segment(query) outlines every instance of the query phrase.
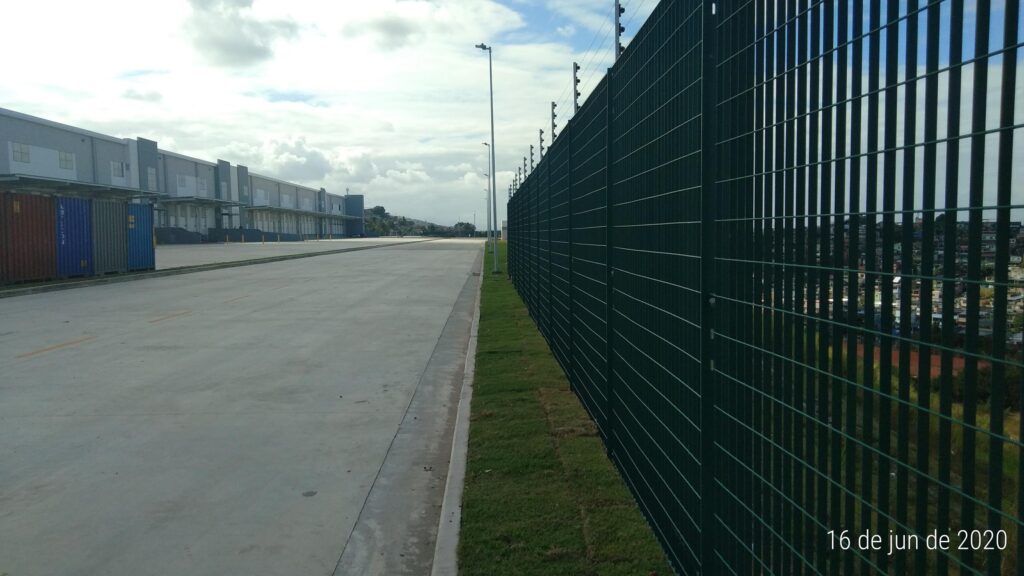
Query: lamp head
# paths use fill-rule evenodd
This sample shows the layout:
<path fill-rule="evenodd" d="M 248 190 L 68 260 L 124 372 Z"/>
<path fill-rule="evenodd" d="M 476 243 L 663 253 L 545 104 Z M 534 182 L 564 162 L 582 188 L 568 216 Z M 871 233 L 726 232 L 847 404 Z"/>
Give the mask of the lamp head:
<path fill-rule="evenodd" d="M 483 43 L 481 43 L 475 46 L 475 47 L 480 49 L 483 50 L 489 51 L 490 49 L 491 48 Z"/>

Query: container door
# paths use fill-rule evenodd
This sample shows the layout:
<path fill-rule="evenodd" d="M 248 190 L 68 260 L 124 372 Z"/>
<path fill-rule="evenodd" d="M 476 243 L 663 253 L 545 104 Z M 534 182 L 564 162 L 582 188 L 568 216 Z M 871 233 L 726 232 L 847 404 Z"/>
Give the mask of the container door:
<path fill-rule="evenodd" d="M 129 204 L 128 209 L 128 267 L 129 271 L 142 270 L 151 270 L 155 268 L 155 250 L 153 242 L 153 209 L 151 205 L 139 204 Z"/>
<path fill-rule="evenodd" d="M 93 248 L 91 206 L 87 199 L 71 198 L 57 198 L 56 203 L 57 276 L 65 278 L 80 276 L 91 276 L 93 272 Z"/>
<path fill-rule="evenodd" d="M 0 212 L 0 233 L 5 235 L 5 256 L 0 258 L 6 261 L 3 281 L 8 282 L 36 281 L 50 279 L 56 276 L 56 247 L 55 210 L 53 198 L 11 193 L 0 195 L 0 203 L 4 204 Z"/>
<path fill-rule="evenodd" d="M 96 275 L 127 271 L 127 206 L 125 202 L 118 201 L 94 200 L 92 204 L 94 251 L 94 266 Z"/>

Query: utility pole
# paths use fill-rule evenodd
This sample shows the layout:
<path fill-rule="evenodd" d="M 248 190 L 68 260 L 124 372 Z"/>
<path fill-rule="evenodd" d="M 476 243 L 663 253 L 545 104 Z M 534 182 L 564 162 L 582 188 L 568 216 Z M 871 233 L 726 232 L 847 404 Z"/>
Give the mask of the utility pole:
<path fill-rule="evenodd" d="M 556 121 L 557 115 L 556 111 L 557 105 L 555 102 L 551 102 L 551 141 L 552 146 L 557 136 L 556 130 L 557 126 Z"/>
<path fill-rule="evenodd" d="M 573 62 L 573 75 L 574 107 L 574 116 L 579 110 L 579 99 L 581 95 L 579 91 L 579 87 L 580 81 L 578 74 L 580 70 L 580 66 L 577 62 Z"/>
<path fill-rule="evenodd" d="M 621 17 L 624 13 L 625 9 L 622 6 L 620 0 L 615 0 L 615 28 L 616 32 L 615 37 L 615 60 L 617 60 L 621 55 L 624 48 L 621 43 L 621 36 L 625 29 L 621 24 Z"/>

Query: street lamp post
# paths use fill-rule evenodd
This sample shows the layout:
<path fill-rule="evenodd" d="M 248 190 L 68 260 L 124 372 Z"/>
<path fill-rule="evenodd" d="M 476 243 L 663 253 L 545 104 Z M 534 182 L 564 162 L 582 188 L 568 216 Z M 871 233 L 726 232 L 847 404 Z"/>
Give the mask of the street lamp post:
<path fill-rule="evenodd" d="M 491 184 L 490 173 L 485 173 L 485 177 L 487 178 L 488 187 L 485 193 L 486 193 L 487 218 L 487 241 L 490 242 L 492 238 L 491 204 Z M 486 142 L 481 143 L 488 148 L 488 162 L 490 163 L 491 158 L 490 153 L 490 145 Z"/>
<path fill-rule="evenodd" d="M 492 211 L 492 221 L 496 233 L 497 221 L 497 215 L 496 200 L 493 196 L 496 190 L 496 182 L 494 134 L 494 110 L 493 87 L 493 68 L 492 51 L 491 47 L 482 43 L 475 46 L 478 48 L 487 51 L 489 60 L 490 109 L 491 121 L 491 137 L 490 154 L 491 158 L 490 167 L 491 180 L 490 182 Z M 498 264 L 497 241 L 497 235 L 495 232 L 492 245 L 493 265 L 493 273 L 499 273 L 500 269 Z"/>

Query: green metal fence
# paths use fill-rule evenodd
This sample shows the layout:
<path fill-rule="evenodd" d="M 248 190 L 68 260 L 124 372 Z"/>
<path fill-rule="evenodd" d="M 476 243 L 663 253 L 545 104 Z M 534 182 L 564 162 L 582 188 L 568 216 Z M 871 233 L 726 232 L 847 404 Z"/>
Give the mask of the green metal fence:
<path fill-rule="evenodd" d="M 686 574 L 1024 574 L 1022 541 L 1024 360 L 1020 334 L 1024 328 L 1024 234 L 1024 153 L 1012 146 L 1023 125 L 1024 80 L 1016 78 L 1022 23 L 1018 0 L 696 2 L 664 0 L 509 202 L 510 275 L 677 571 Z"/>

